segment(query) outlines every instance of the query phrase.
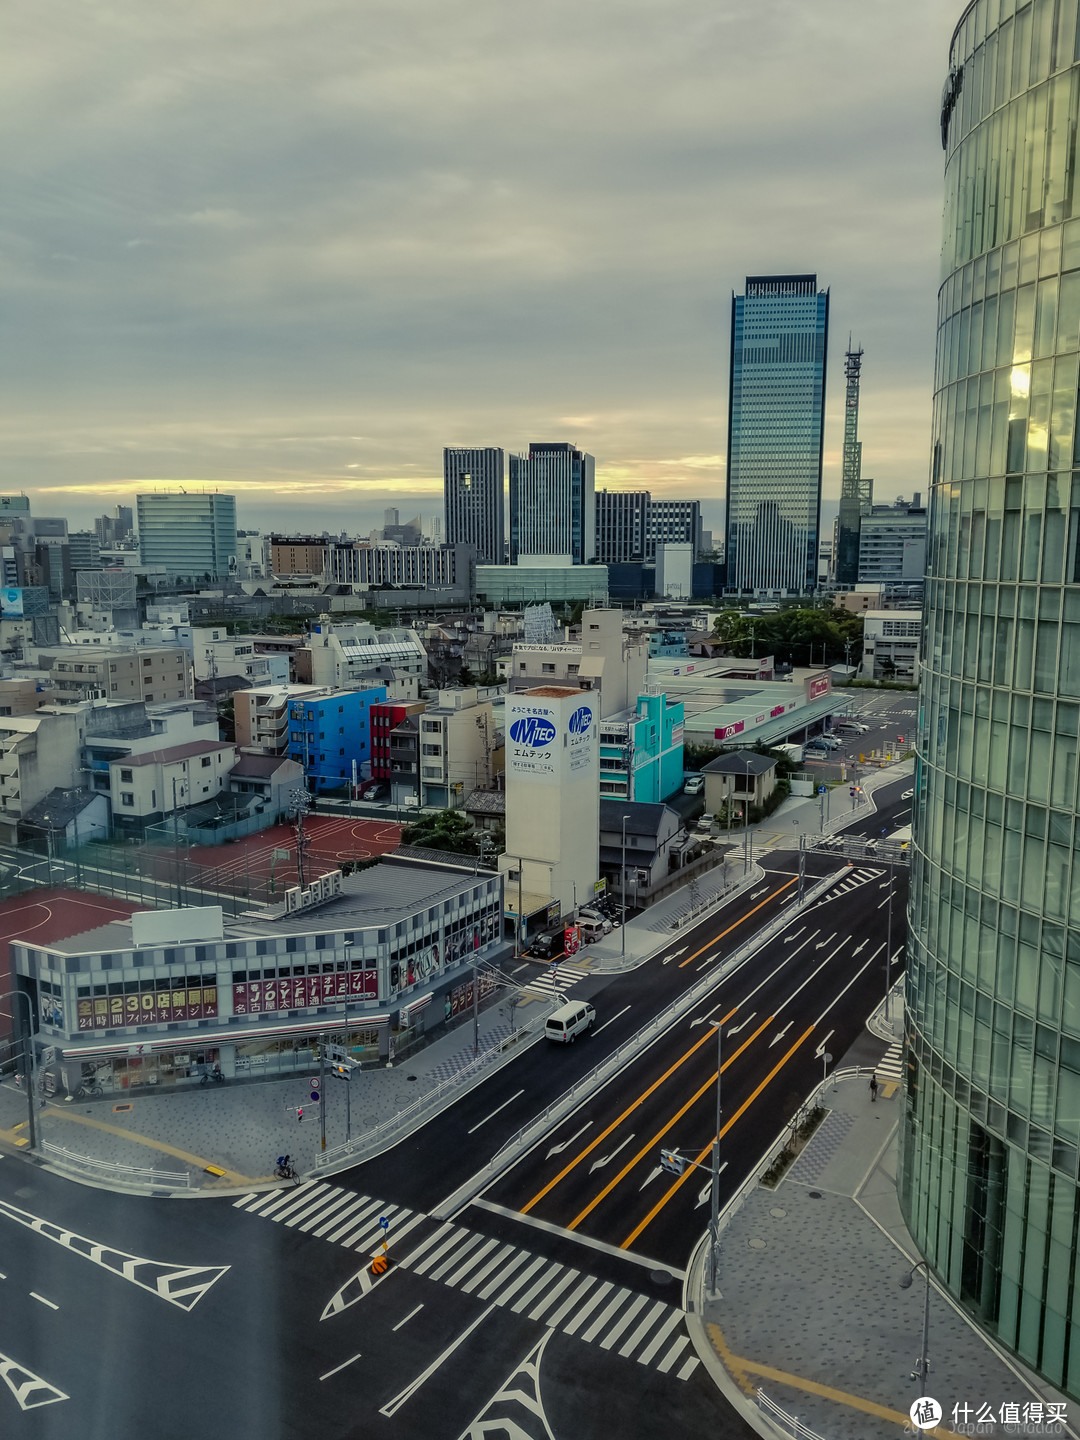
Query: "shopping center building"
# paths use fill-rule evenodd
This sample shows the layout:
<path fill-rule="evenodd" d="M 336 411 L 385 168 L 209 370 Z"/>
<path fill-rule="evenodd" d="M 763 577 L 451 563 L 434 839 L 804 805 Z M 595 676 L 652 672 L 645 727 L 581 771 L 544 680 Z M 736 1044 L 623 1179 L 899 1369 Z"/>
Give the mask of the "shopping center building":
<path fill-rule="evenodd" d="M 324 876 L 305 891 L 289 891 L 284 902 L 223 921 L 220 908 L 146 912 L 46 946 L 11 942 L 15 982 L 28 993 L 39 1019 L 38 1060 L 48 1094 L 72 1093 L 95 1082 L 108 1094 L 139 1088 L 198 1084 L 217 1065 L 226 1079 L 268 1078 L 309 1069 L 321 1038 L 348 1047 L 354 1058 L 373 1063 L 390 1060 L 413 1045 L 424 1032 L 471 1008 L 473 967 L 501 949 L 502 880 L 497 875 L 424 852 L 401 851 L 356 874 Z M 492 977 L 481 967 L 480 996 L 492 990 Z"/>

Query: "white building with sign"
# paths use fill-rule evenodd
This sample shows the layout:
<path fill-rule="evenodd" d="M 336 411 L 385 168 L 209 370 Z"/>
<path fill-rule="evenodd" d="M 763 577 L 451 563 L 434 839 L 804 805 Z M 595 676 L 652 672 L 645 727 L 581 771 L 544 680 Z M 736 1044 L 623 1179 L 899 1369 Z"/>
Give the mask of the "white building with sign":
<path fill-rule="evenodd" d="M 505 711 L 506 759 L 506 850 L 499 862 L 506 882 L 505 899 L 507 914 L 529 916 L 549 906 L 545 921 L 552 922 L 592 897 L 599 874 L 599 698 L 595 693 L 568 686 L 550 685 L 507 696 Z"/>

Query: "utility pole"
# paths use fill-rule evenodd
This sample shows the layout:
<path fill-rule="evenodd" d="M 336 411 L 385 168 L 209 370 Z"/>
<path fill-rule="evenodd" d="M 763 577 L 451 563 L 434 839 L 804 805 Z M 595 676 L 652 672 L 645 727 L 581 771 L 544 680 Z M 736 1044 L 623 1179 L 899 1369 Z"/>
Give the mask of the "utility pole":
<path fill-rule="evenodd" d="M 716 1115 L 716 1136 L 713 1160 L 711 1185 L 710 1254 L 710 1293 L 715 1297 L 717 1289 L 717 1273 L 719 1238 L 719 1208 L 720 1144 L 722 1125 L 722 1021 L 711 1022 L 716 1031 L 717 1040 Z"/>
<path fill-rule="evenodd" d="M 478 1054 L 479 1049 L 478 1038 L 478 1008 L 479 986 L 479 969 L 478 962 L 474 960 L 473 969 L 472 996 L 473 1004 L 473 1049 L 474 1059 Z"/>
<path fill-rule="evenodd" d="M 890 1019 L 891 967 L 891 939 L 892 925 L 894 865 L 890 859 L 889 866 L 889 875 L 887 921 L 887 940 L 885 958 L 885 1018 L 887 1024 Z"/>
<path fill-rule="evenodd" d="M 319 1051 L 320 1068 L 319 1076 L 321 1145 L 321 1150 L 326 1151 L 326 1113 L 327 1097 L 325 1080 L 326 1076 L 325 1062 L 326 1056 L 325 1042 L 320 1042 Z"/>

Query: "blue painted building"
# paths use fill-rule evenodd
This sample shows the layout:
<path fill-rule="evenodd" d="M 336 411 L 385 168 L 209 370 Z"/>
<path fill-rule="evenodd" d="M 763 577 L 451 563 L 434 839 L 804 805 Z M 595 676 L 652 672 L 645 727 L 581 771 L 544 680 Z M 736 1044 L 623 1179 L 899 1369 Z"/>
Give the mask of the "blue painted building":
<path fill-rule="evenodd" d="M 356 779 L 364 778 L 371 759 L 371 737 L 370 706 L 387 700 L 386 686 L 379 685 L 362 690 L 342 690 L 294 701 L 289 704 L 288 756 L 303 765 L 309 789 L 316 792 L 339 788 L 352 782 L 354 761 Z"/>
<path fill-rule="evenodd" d="M 683 783 L 683 753 L 684 707 L 682 702 L 669 702 L 665 694 L 638 695 L 635 710 L 603 720 L 600 727 L 600 797 L 617 798 L 658 804 L 678 791 Z"/>

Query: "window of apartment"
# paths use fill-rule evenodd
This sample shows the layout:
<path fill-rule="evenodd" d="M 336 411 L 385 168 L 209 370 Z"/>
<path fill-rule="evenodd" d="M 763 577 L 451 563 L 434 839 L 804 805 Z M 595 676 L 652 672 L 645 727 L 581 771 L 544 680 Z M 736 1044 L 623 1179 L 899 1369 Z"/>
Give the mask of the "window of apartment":
<path fill-rule="evenodd" d="M 152 659 L 149 657 L 144 657 L 142 663 L 144 667 L 149 667 L 152 663 Z"/>
<path fill-rule="evenodd" d="M 435 766 L 423 766 L 423 772 L 424 778 L 429 779 L 436 780 L 441 778 L 441 771 L 439 767 Z"/>
<path fill-rule="evenodd" d="M 541 670 L 543 674 L 549 674 L 554 675 L 556 666 L 552 663 L 542 663 Z"/>
<path fill-rule="evenodd" d="M 211 759 L 208 757 L 202 757 L 201 762 L 201 768 L 209 768 L 211 765 Z"/>
<path fill-rule="evenodd" d="M 426 756 L 441 756 L 442 752 L 442 745 L 430 744 L 425 743 L 422 748 L 422 753 Z"/>
<path fill-rule="evenodd" d="M 148 693 L 144 696 L 146 701 L 153 701 L 154 697 L 152 693 Z"/>
<path fill-rule="evenodd" d="M 123 807 L 134 808 L 134 796 L 132 792 L 121 792 L 121 801 Z"/>
<path fill-rule="evenodd" d="M 132 783 L 133 777 L 133 773 L 131 769 L 122 769 L 120 771 L 120 780 L 124 783 Z"/>

